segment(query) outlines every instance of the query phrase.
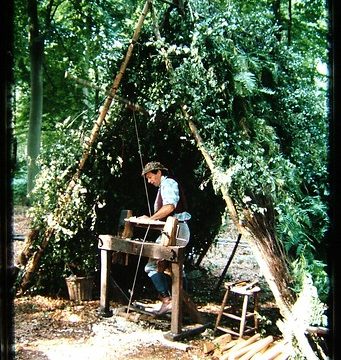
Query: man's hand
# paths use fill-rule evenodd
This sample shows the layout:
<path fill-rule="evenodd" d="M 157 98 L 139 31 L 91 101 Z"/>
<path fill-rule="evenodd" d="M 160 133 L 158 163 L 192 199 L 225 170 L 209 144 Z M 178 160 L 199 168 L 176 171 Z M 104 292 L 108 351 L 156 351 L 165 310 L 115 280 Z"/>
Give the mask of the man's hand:
<path fill-rule="evenodd" d="M 149 220 L 150 218 L 150 217 L 146 215 L 142 215 L 142 216 L 137 217 L 137 220 Z"/>

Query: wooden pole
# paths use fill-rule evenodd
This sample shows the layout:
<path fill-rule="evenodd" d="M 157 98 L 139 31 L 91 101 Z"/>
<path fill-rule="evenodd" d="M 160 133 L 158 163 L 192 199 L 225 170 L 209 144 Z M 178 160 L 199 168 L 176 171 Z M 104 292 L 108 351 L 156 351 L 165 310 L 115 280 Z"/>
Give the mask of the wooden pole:
<path fill-rule="evenodd" d="M 101 258 L 101 274 L 100 285 L 100 312 L 102 316 L 110 316 L 111 314 L 109 307 L 109 279 L 110 273 L 111 257 L 112 251 L 106 250 L 100 250 Z"/>
<path fill-rule="evenodd" d="M 133 52 L 134 47 L 139 37 L 143 23 L 151 5 L 152 0 L 147 0 L 138 21 L 131 41 L 126 53 L 125 57 L 111 87 L 110 92 L 105 101 L 98 119 L 97 119 L 91 132 L 89 141 L 85 143 L 84 150 L 76 171 L 68 185 L 64 195 L 56 207 L 53 218 L 55 222 L 59 222 L 63 215 L 63 208 L 70 202 L 72 192 L 79 178 L 90 153 L 90 151 L 97 138 L 101 126 L 104 121 L 121 81 Z M 38 250 L 32 255 L 25 268 L 20 283 L 20 292 L 24 293 L 30 285 L 31 278 L 38 266 L 41 257 L 50 239 L 56 230 L 52 227 L 48 227 L 45 232 L 43 240 Z"/>
<path fill-rule="evenodd" d="M 230 216 L 238 230 L 247 240 L 250 245 L 264 276 L 275 299 L 288 330 L 295 336 L 299 348 L 303 355 L 309 360 L 316 360 L 317 358 L 304 333 L 305 328 L 300 319 L 293 312 L 295 301 L 289 286 L 289 281 L 290 277 L 285 263 L 285 259 L 279 256 L 274 259 L 273 251 L 269 255 L 269 241 L 275 241 L 271 237 L 260 234 L 259 237 L 253 232 L 252 228 L 247 228 L 244 223 L 240 221 L 236 209 L 228 191 L 228 184 L 224 184 L 224 178 L 226 178 L 227 173 L 222 173 L 220 169 L 216 167 L 212 158 L 205 146 L 204 142 L 199 133 L 185 105 L 181 105 L 181 109 L 199 149 L 201 152 L 211 172 L 213 177 L 220 185 L 220 189 L 227 206 Z M 229 169 L 230 172 L 233 173 L 233 169 Z"/>
<path fill-rule="evenodd" d="M 86 87 L 95 89 L 103 92 L 107 95 L 111 96 L 116 100 L 123 104 L 128 108 L 134 111 L 140 112 L 141 113 L 145 115 L 149 115 L 147 111 L 141 106 L 119 96 L 115 94 L 110 90 L 112 89 L 104 88 L 102 87 L 94 84 L 89 81 L 79 78 L 73 75 L 66 71 L 65 74 L 65 78 L 67 78 L 73 80 L 77 83 L 81 85 Z"/>
<path fill-rule="evenodd" d="M 233 259 L 238 246 L 242 235 L 238 233 L 238 237 L 231 254 L 229 259 L 222 273 L 216 286 L 214 290 L 214 292 L 218 291 L 224 279 L 228 269 Z"/>

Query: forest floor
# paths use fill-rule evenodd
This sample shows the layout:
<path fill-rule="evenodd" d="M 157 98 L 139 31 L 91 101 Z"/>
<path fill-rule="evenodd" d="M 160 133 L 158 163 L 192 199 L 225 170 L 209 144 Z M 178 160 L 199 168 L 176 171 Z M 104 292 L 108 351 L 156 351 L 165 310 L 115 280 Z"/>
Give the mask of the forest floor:
<path fill-rule="evenodd" d="M 170 317 L 158 318 L 142 315 L 136 312 L 131 312 L 129 318 L 121 314 L 122 304 L 111 300 L 110 305 L 114 315 L 110 317 L 101 317 L 99 313 L 99 299 L 94 296 L 94 300 L 78 302 L 71 301 L 67 298 L 36 295 L 19 296 L 14 298 L 13 321 L 14 332 L 13 339 L 15 360 L 65 360 L 69 359 L 96 360 L 121 360 L 137 359 L 158 360 L 165 359 L 169 360 L 182 359 L 187 360 L 214 359 L 204 352 L 204 343 L 219 335 L 213 333 L 214 324 L 225 291 L 223 286 L 216 291 L 216 285 L 232 251 L 237 238 L 236 234 L 232 232 L 219 237 L 218 243 L 210 249 L 199 266 L 186 273 L 192 285 L 189 293 L 199 311 L 210 325 L 201 333 L 175 341 L 166 340 L 165 334 L 170 332 Z M 224 280 L 233 281 L 258 279 L 261 290 L 259 298 L 259 332 L 263 335 L 281 336 L 275 324 L 280 315 L 272 296 L 247 243 L 242 238 Z M 28 222 L 25 208 L 15 209 L 13 224 L 13 233 L 26 235 L 28 231 Z M 14 261 L 22 246 L 23 241 L 14 241 Z M 197 326 L 184 317 L 184 329 Z M 152 305 L 159 306 L 159 301 L 152 299 L 144 299 Z"/>

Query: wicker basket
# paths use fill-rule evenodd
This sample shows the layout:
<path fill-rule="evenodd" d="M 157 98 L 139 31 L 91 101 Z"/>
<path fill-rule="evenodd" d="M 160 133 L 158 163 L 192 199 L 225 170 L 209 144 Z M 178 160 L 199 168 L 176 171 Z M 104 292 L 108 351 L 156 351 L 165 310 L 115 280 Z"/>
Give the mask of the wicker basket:
<path fill-rule="evenodd" d="M 75 301 L 92 300 L 92 293 L 94 281 L 94 276 L 80 277 L 75 276 L 71 276 L 66 278 L 65 279 L 67 286 L 69 295 L 69 299 Z"/>

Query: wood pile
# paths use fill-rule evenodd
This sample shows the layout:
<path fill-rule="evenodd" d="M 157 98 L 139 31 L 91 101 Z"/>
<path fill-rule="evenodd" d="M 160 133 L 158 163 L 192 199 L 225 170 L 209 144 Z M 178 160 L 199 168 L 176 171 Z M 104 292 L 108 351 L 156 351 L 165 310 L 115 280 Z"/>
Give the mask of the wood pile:
<path fill-rule="evenodd" d="M 212 341 L 208 341 L 204 343 L 203 352 L 207 355 L 212 355 L 213 359 L 226 360 L 285 360 L 289 358 L 290 352 L 290 345 L 284 340 L 276 340 L 270 335 L 263 338 L 258 333 L 248 338 L 243 338 L 233 339 L 231 334 L 225 334 L 216 338 Z"/>

